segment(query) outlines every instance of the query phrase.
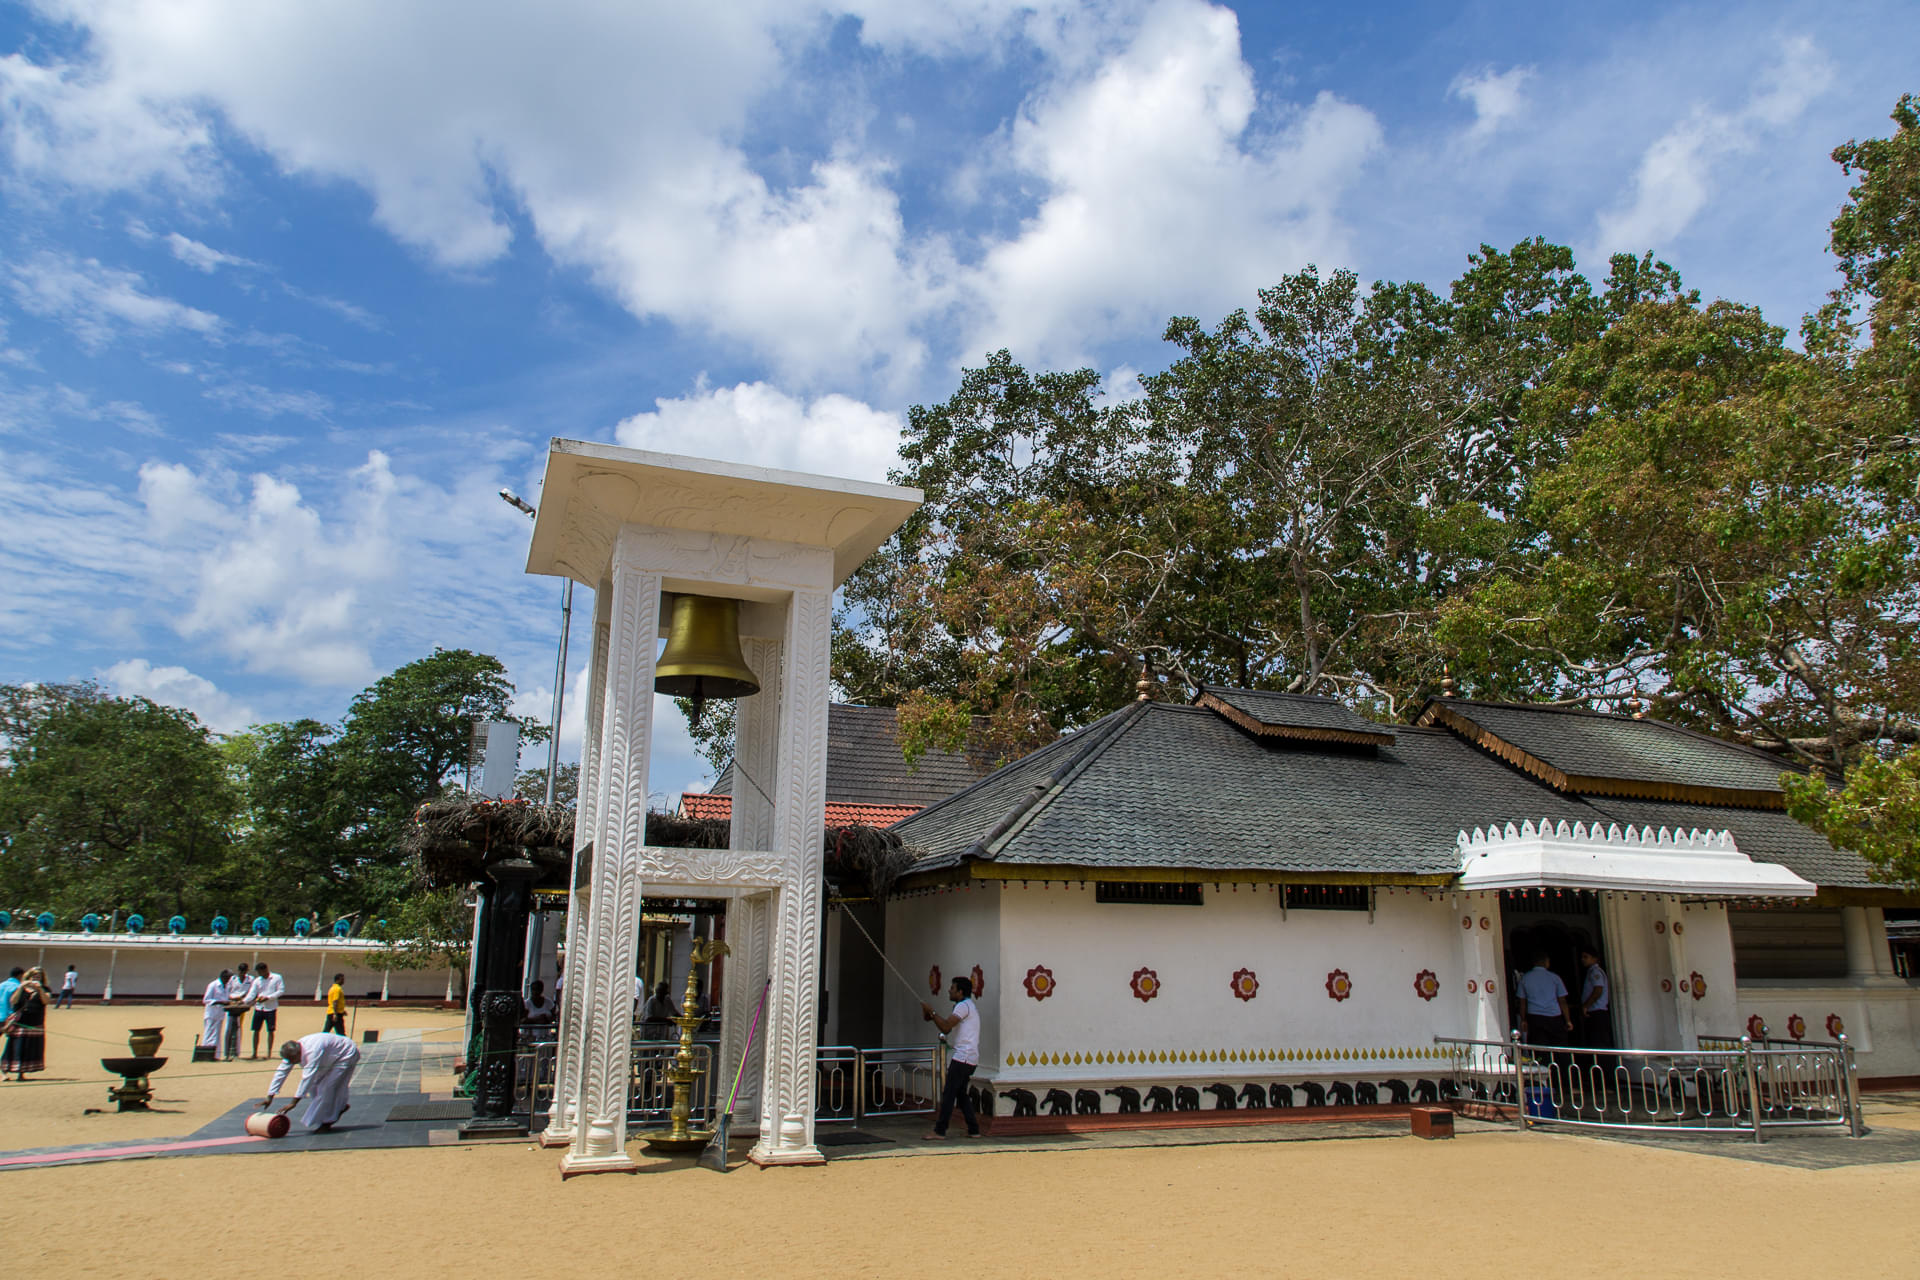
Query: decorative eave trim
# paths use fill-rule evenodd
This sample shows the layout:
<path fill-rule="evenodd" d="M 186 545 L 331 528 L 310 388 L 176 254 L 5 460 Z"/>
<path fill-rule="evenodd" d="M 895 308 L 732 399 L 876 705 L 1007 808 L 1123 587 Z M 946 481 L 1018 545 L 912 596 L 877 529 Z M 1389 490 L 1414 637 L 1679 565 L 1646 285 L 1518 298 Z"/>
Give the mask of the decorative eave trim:
<path fill-rule="evenodd" d="M 1458 833 L 1462 889 L 1572 888 L 1648 892 L 1706 898 L 1813 898 L 1818 891 L 1815 885 L 1779 864 L 1756 861 L 1739 850 L 1730 830 L 1710 831 L 1594 824 L 1543 819 Z"/>
<path fill-rule="evenodd" d="M 1247 869 L 1222 869 L 1100 866 L 1068 864 L 1024 864 L 970 860 L 957 866 L 903 875 L 898 883 L 902 889 L 923 889 L 973 882 L 1040 881 L 1231 884 L 1319 884 L 1444 889 L 1452 886 L 1458 875 L 1452 871 L 1428 873 Z"/>
<path fill-rule="evenodd" d="M 1192 704 L 1216 712 L 1243 730 L 1260 737 L 1305 741 L 1336 742 L 1357 745 L 1391 745 L 1396 739 L 1391 732 L 1367 732 L 1272 724 L 1261 720 L 1233 706 L 1209 691 L 1202 691 Z"/>
<path fill-rule="evenodd" d="M 1506 740 L 1451 708 L 1435 703 L 1427 707 L 1415 723 L 1420 726 L 1442 725 L 1484 750 L 1559 791 L 1571 794 L 1605 795 L 1696 804 L 1779 810 L 1785 809 L 1785 797 L 1779 792 L 1577 775 L 1571 775 Z"/>

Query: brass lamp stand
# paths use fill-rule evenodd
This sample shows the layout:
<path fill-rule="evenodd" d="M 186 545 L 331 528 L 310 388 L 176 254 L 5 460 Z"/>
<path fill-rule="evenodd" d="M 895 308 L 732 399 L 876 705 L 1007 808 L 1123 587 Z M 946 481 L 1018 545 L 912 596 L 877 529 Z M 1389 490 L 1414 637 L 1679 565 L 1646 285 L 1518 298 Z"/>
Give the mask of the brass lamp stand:
<path fill-rule="evenodd" d="M 697 968 L 731 952 L 724 940 L 700 940 L 693 946 L 681 1017 L 674 1019 L 680 1028 L 680 1041 L 674 1064 L 665 1074 L 673 1089 L 670 1128 L 646 1131 L 638 1135 L 651 1150 L 664 1154 L 691 1154 L 701 1152 L 712 1140 L 715 1132 L 712 1128 L 694 1129 L 690 1124 L 694 1083 L 705 1072 L 694 1066 L 694 1034 L 703 1021 L 697 1005 Z"/>

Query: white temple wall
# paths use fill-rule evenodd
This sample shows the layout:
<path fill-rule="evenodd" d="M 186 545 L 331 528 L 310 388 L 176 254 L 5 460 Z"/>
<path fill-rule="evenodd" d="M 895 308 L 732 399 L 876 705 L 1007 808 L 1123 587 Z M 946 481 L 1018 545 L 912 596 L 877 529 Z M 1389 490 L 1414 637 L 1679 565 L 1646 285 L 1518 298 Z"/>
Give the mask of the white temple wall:
<path fill-rule="evenodd" d="M 1380 889 L 1371 920 L 1367 912 L 1291 909 L 1283 918 L 1274 886 L 1204 886 L 1202 906 L 1097 904 L 1093 885 L 1011 885 L 1001 892 L 1002 1000 L 993 1072 L 999 1084 L 1259 1080 L 1278 1077 L 1411 1076 L 1437 1068 L 1434 1035 L 1469 1036 L 1471 1021 L 1459 921 L 1449 893 Z M 1027 993 L 1028 974 L 1038 967 L 1049 971 L 1052 988 L 1043 1000 Z M 1158 988 L 1148 1001 L 1135 995 L 1136 971 L 1149 969 Z M 1250 1000 L 1235 994 L 1234 979 L 1246 969 L 1258 985 Z M 1432 973 L 1432 999 L 1424 999 L 1416 985 L 1422 973 Z"/>
<path fill-rule="evenodd" d="M 1883 912 L 1874 908 L 1848 907 L 1843 909 L 1848 936 L 1848 976 L 1841 978 L 1747 980 L 1737 984 L 1737 1014 L 1741 1031 L 1759 1031 L 1750 1021 L 1759 1018 L 1773 1038 L 1829 1041 L 1842 1032 L 1855 1048 L 1859 1074 L 1867 1080 L 1920 1077 L 1920 983 L 1894 976 L 1886 942 Z"/>
<path fill-rule="evenodd" d="M 929 1042 L 937 1033 L 922 1017 L 918 1002 L 922 999 L 944 1014 L 951 1008 L 945 994 L 953 976 L 973 977 L 977 966 L 984 990 L 976 996 L 976 1007 L 982 1020 L 980 1071 L 989 1077 L 1000 1053 L 1000 1014 L 1019 991 L 1018 976 L 1010 974 L 1001 947 L 1001 898 L 1008 891 L 993 882 L 892 900 L 888 904 L 886 943 L 889 958 L 921 994 L 916 999 L 889 976 L 885 989 L 885 1044 L 898 1045 Z M 939 968 L 937 983 L 932 971 Z"/>

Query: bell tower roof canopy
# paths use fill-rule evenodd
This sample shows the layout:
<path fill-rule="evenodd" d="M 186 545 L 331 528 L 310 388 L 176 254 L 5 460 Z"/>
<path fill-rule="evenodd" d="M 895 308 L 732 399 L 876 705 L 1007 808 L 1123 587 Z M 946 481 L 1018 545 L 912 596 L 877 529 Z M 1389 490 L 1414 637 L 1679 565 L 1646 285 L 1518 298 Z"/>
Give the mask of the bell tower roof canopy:
<path fill-rule="evenodd" d="M 837 586 L 912 515 L 923 499 L 921 491 L 909 488 L 556 438 L 551 443 L 527 565 L 530 574 L 569 577 L 592 589 L 608 571 L 620 526 L 633 523 L 673 530 L 746 537 L 830 549 Z"/>

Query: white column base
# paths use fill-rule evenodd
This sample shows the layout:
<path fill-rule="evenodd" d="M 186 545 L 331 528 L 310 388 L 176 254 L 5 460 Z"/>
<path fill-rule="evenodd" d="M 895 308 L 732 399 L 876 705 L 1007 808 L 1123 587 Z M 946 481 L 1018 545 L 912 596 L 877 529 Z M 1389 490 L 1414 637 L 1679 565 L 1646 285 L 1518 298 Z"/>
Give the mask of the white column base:
<path fill-rule="evenodd" d="M 561 1130 L 550 1126 L 538 1135 L 539 1144 L 544 1147 L 552 1147 L 571 1146 L 573 1135 L 572 1129 Z"/>
<path fill-rule="evenodd" d="M 637 1172 L 640 1165 L 624 1152 L 598 1156 L 583 1156 L 570 1152 L 561 1158 L 560 1169 L 562 1178 L 583 1174 L 606 1172 Z"/>
<path fill-rule="evenodd" d="M 781 1123 L 780 1131 L 771 1145 L 763 1135 L 749 1153 L 748 1160 L 758 1166 L 823 1164 L 827 1159 L 813 1143 L 807 1140 L 807 1126 L 802 1115 L 788 1114 Z"/>

